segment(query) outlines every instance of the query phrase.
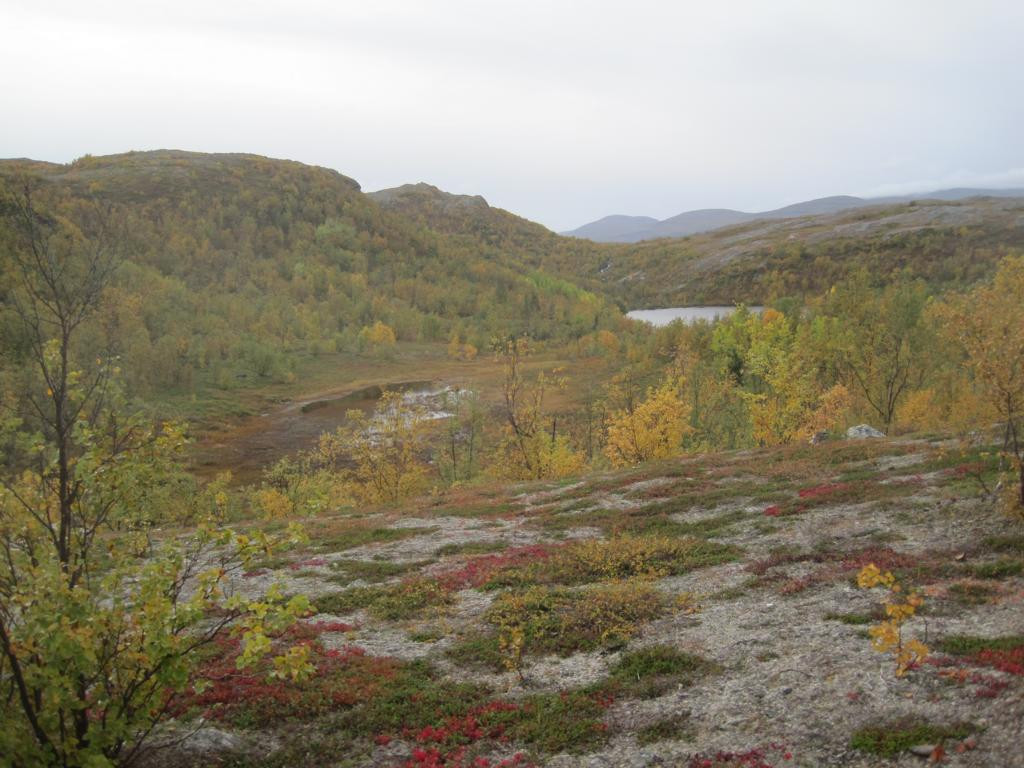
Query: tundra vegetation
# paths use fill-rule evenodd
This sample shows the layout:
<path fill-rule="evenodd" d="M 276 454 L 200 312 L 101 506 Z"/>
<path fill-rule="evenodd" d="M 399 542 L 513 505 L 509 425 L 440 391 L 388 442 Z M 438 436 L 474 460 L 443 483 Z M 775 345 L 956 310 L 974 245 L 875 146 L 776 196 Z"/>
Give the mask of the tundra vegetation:
<path fill-rule="evenodd" d="M 655 263 L 672 244 L 608 247 L 566 240 L 490 207 L 436 209 L 430 197 L 397 207 L 379 204 L 338 174 L 255 158 L 143 153 L 116 158 L 85 158 L 66 168 L 17 165 L 2 180 L 0 359 L 0 762 L 20 766 L 192 765 L 501 766 L 658 758 L 695 766 L 874 764 L 928 745 L 930 759 L 1013 765 L 1019 724 L 1007 703 L 1023 689 L 1024 627 L 1012 607 L 1024 584 L 1024 257 L 989 232 L 921 233 L 886 244 L 902 255 L 887 269 L 858 269 L 856 244 L 821 246 L 832 282 L 800 284 L 786 271 L 761 276 L 758 313 L 743 308 L 719 322 L 651 328 L 624 318 L 619 302 L 642 287 L 612 288 L 587 271 L 597 258 Z M 190 443 L 234 419 L 228 400 L 259 403 L 312 391 L 306 380 L 349 365 L 399 370 L 425 365 L 454 383 L 435 408 L 395 390 L 267 467 L 252 482 L 194 473 Z M 845 428 L 864 422 L 885 430 L 886 439 L 845 440 Z M 714 278 L 742 290 L 749 275 L 724 268 Z M 798 263 L 808 252 L 783 250 L 765 264 Z M 967 258 L 964 244 L 992 249 L 986 261 Z M 941 281 L 926 276 L 937 258 L 945 265 Z"/>

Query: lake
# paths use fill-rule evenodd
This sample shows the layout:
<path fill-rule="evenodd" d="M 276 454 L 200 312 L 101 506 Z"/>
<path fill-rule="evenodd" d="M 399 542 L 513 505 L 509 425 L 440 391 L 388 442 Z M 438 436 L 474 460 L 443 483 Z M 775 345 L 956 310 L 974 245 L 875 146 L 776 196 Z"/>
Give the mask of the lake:
<path fill-rule="evenodd" d="M 731 315 L 735 310 L 736 306 L 691 306 L 689 307 L 681 307 L 639 310 L 634 310 L 627 313 L 627 317 L 649 323 L 658 327 L 665 326 L 678 319 L 686 323 L 691 323 L 701 320 L 711 321 Z M 754 313 L 760 313 L 764 308 L 760 306 L 752 306 L 747 309 Z"/>

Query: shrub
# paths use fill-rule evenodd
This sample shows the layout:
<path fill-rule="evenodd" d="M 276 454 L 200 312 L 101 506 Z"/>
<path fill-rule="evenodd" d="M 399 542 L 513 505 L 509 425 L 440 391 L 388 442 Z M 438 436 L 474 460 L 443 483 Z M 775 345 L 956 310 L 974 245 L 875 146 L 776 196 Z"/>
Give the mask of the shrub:
<path fill-rule="evenodd" d="M 895 664 L 895 675 L 901 676 L 914 666 L 920 663 L 929 653 L 928 647 L 915 638 L 904 642 L 903 631 L 904 624 L 915 615 L 924 600 L 915 592 L 904 593 L 891 572 L 882 572 L 873 563 L 865 566 L 858 575 L 858 586 L 867 589 L 879 587 L 889 590 L 884 602 L 884 608 L 887 618 L 869 629 L 873 647 L 880 652 L 893 654 Z"/>
<path fill-rule="evenodd" d="M 854 749 L 883 757 L 892 758 L 916 745 L 925 744 L 940 744 L 948 740 L 961 740 L 970 735 L 976 728 L 970 723 L 961 723 L 947 726 L 935 725 L 923 721 L 913 720 L 903 720 L 892 723 L 866 727 L 854 732 L 849 745 Z"/>
<path fill-rule="evenodd" d="M 396 563 L 384 560 L 339 560 L 331 563 L 332 569 L 338 571 L 329 577 L 330 581 L 341 584 L 346 584 L 355 580 L 361 580 L 369 582 L 380 582 L 421 568 L 431 561 L 419 561 L 407 563 Z"/>
<path fill-rule="evenodd" d="M 338 650 L 326 650 L 318 643 L 305 642 L 302 646 L 311 649 L 310 660 L 316 670 L 307 680 L 300 682 L 271 678 L 272 666 L 263 662 L 248 670 L 239 670 L 237 663 L 242 650 L 236 638 L 223 637 L 201 667 L 202 678 L 209 681 L 208 687 L 191 688 L 173 702 L 172 711 L 179 716 L 191 714 L 248 727 L 263 727 L 288 719 L 306 720 L 330 712 L 355 706 L 373 695 L 393 677 L 401 662 L 393 659 L 367 656 L 361 648 L 351 646 Z"/>
<path fill-rule="evenodd" d="M 1018 560 L 1001 559 L 993 562 L 980 564 L 972 567 L 971 572 L 975 578 L 990 579 L 1002 579 L 1021 575 L 1024 571 L 1024 561 Z"/>
<path fill-rule="evenodd" d="M 683 573 L 696 569 L 734 560 L 738 551 L 733 547 L 693 537 L 675 538 L 664 536 L 621 536 L 606 540 L 586 540 L 572 543 L 554 552 L 546 559 L 498 572 L 488 581 L 488 586 L 517 586 L 534 583 L 553 584 L 584 584 L 596 581 L 633 578 L 655 578 Z"/>
<path fill-rule="evenodd" d="M 645 746 L 662 741 L 683 739 L 688 740 L 692 738 L 693 730 L 688 713 L 662 719 L 637 731 L 637 740 L 640 745 Z"/>
<path fill-rule="evenodd" d="M 1016 635 L 993 638 L 986 638 L 974 636 L 950 636 L 940 641 L 939 646 L 944 652 L 967 657 L 969 662 L 983 666 L 988 666 L 1013 675 L 1024 676 L 1024 635 Z"/>
<path fill-rule="evenodd" d="M 399 528 L 374 527 L 362 522 L 347 523 L 339 530 L 315 534 L 311 532 L 310 536 L 317 549 L 326 552 L 337 552 L 376 543 L 383 543 L 392 542 L 430 533 L 436 531 L 437 527 L 421 527 Z"/>
<path fill-rule="evenodd" d="M 617 697 L 650 698 L 659 696 L 674 688 L 691 685 L 699 678 L 716 670 L 717 665 L 700 657 L 683 652 L 669 646 L 657 645 L 624 654 L 612 669 L 609 678 L 599 686 Z"/>
<path fill-rule="evenodd" d="M 525 590 L 502 593 L 484 616 L 497 632 L 492 635 L 472 635 L 450 654 L 492 664 L 495 658 L 500 658 L 506 668 L 521 674 L 521 662 L 524 655 L 536 653 L 558 653 L 566 656 L 574 652 L 615 647 L 622 644 L 635 634 L 641 624 L 659 616 L 666 609 L 666 600 L 662 594 L 648 585 L 623 582 L 596 587 L 582 591 L 574 591 L 537 586 Z"/>
<path fill-rule="evenodd" d="M 356 587 L 318 597 L 315 602 L 318 612 L 345 615 L 365 608 L 376 618 L 387 620 L 399 620 L 411 618 L 428 608 L 444 608 L 454 601 L 449 592 L 432 579 L 413 578 L 395 584 L 369 587 Z"/>
<path fill-rule="evenodd" d="M 606 729 L 601 720 L 604 710 L 609 702 L 605 699 L 579 692 L 571 691 L 536 695 L 525 699 L 508 728 L 507 735 L 516 742 L 549 754 L 564 752 L 579 752 L 605 738 Z"/>

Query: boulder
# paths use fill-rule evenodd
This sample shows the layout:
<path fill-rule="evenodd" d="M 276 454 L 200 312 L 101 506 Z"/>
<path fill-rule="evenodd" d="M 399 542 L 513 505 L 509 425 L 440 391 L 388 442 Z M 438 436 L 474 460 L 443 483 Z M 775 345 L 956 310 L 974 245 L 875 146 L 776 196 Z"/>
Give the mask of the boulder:
<path fill-rule="evenodd" d="M 852 439 L 884 438 L 885 434 L 866 424 L 862 424 L 848 428 L 846 434 L 847 438 Z"/>

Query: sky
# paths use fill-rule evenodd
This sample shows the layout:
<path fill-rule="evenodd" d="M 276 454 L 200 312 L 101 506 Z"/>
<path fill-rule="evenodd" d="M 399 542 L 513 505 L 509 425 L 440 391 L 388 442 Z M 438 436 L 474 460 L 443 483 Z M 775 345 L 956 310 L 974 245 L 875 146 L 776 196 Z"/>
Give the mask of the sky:
<path fill-rule="evenodd" d="M 378 0 L 202 1 L 0 0 L 0 156 L 67 162 L 82 155 L 164 148 L 214 152 L 249 152 L 334 168 L 355 179 L 368 191 L 421 180 L 455 193 L 481 194 L 491 203 L 561 231 L 611 213 L 667 217 L 692 208 L 717 207 L 762 210 L 830 194 L 886 195 L 957 186 L 1024 187 L 1024 7 L 1020 0 L 805 0 L 602 1 Z"/>

